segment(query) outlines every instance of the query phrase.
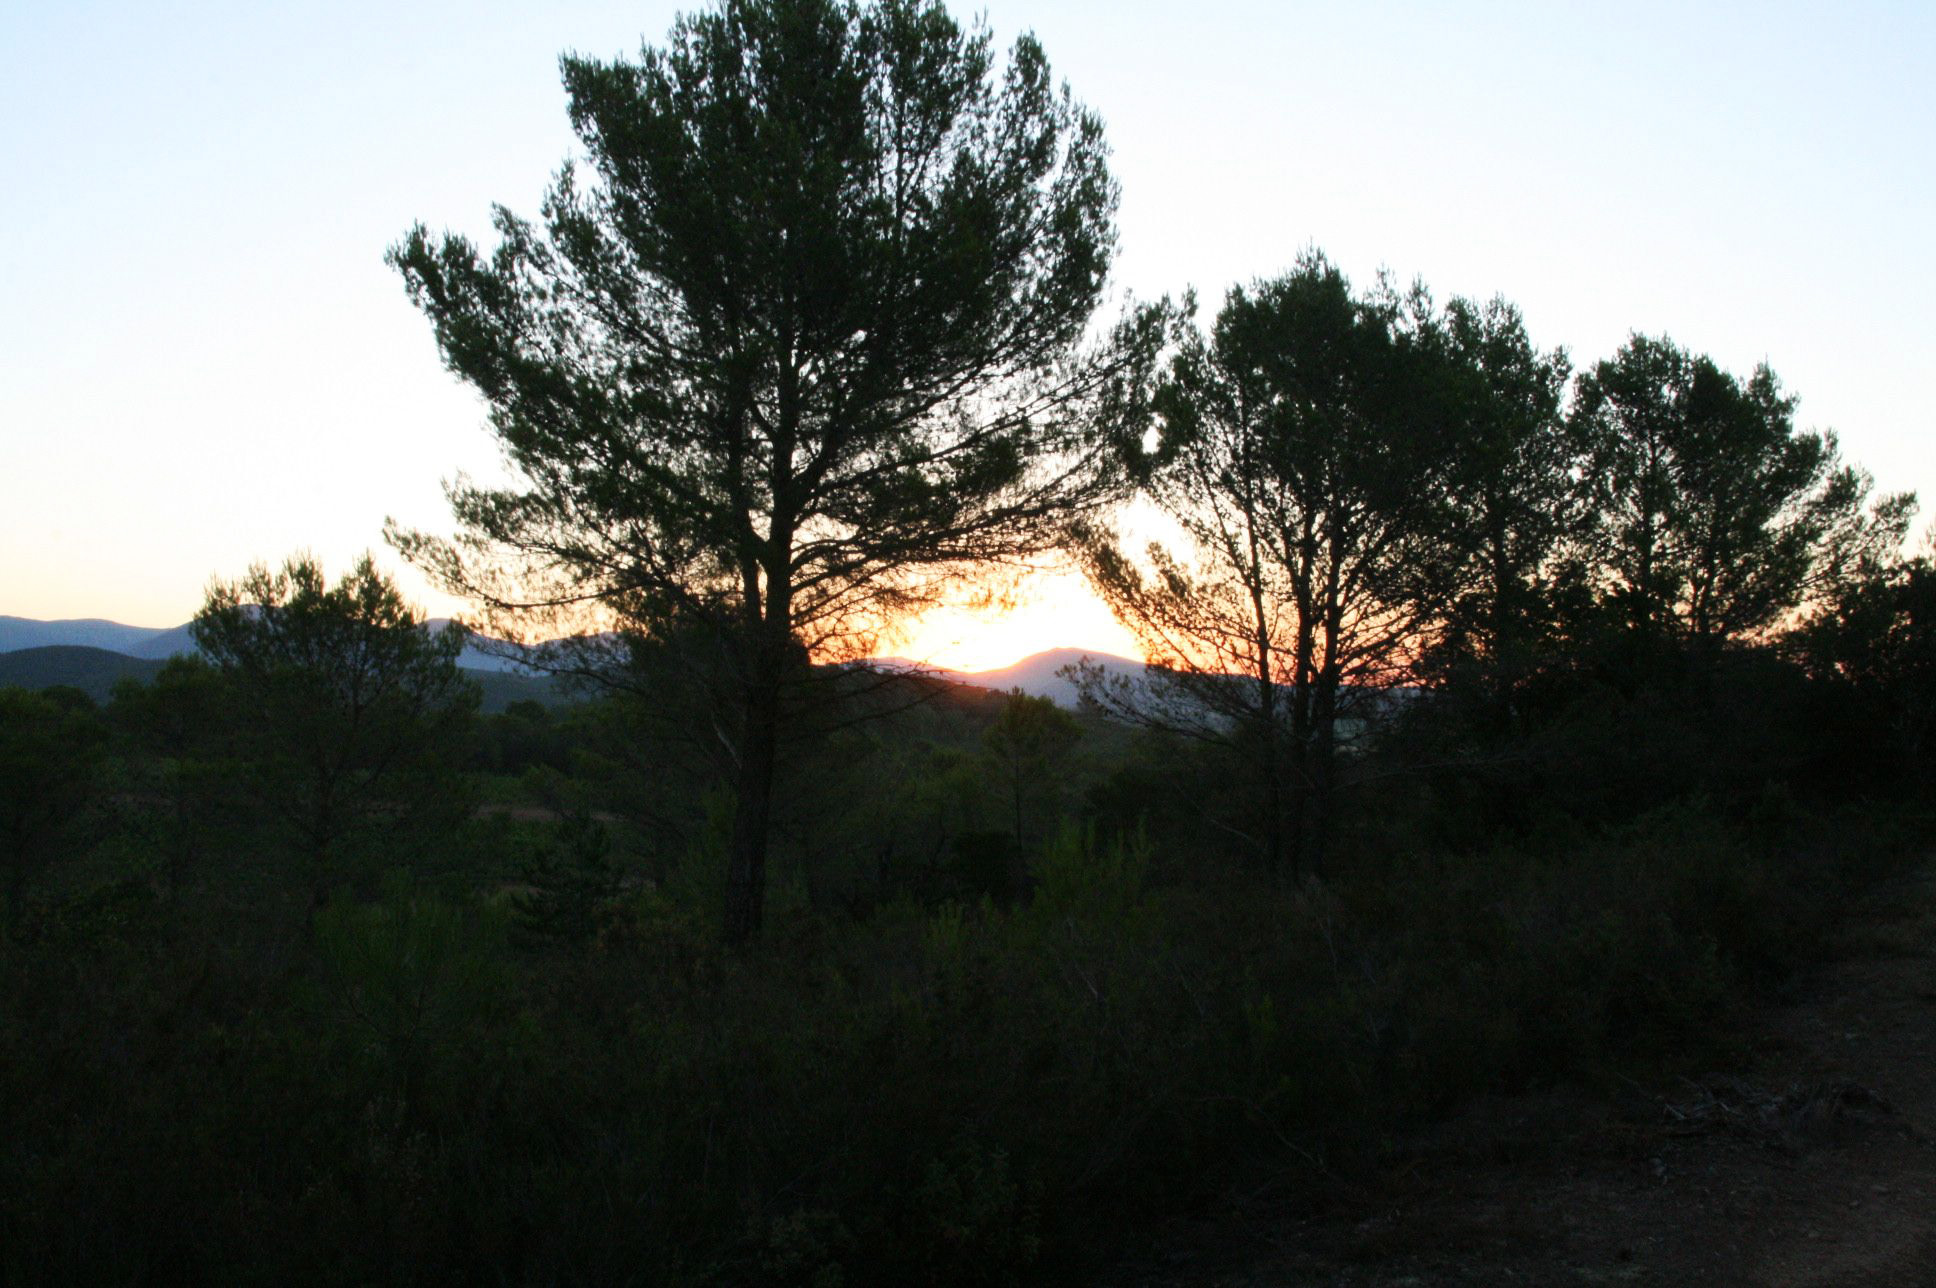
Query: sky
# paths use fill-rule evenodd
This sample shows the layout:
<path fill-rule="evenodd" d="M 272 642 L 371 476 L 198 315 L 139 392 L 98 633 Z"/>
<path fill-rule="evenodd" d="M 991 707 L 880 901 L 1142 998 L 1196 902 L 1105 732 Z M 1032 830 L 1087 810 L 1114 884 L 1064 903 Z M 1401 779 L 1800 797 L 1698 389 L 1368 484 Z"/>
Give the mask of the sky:
<path fill-rule="evenodd" d="M 661 41 L 683 3 L 98 3 L 12 0 L 0 12 L 0 615 L 178 625 L 199 608 L 207 582 L 307 549 L 335 574 L 368 548 L 430 612 L 461 612 L 381 545 L 383 520 L 448 532 L 441 482 L 460 471 L 491 478 L 499 461 L 478 400 L 450 376 L 383 252 L 417 221 L 488 241 L 491 203 L 534 215 L 551 176 L 574 152 L 555 61 L 561 51 L 620 57 Z M 1800 401 L 1799 424 L 1832 430 L 1884 488 L 1936 497 L 1936 417 L 1925 389 L 1936 349 L 1936 4 L 1172 3 L 985 0 L 998 44 L 1033 29 L 1058 73 L 1106 122 L 1122 193 L 1115 289 L 1144 298 L 1196 288 L 1209 315 L 1230 285 L 1277 273 L 1314 245 L 1362 284 L 1382 269 L 1427 282 L 1437 297 L 1503 295 L 1520 306 L 1536 343 L 1565 347 L 1580 366 L 1611 355 L 1632 331 L 1668 336 L 1742 374 L 1766 360 Z M 1006 613 L 944 612 L 914 626 L 893 651 L 975 670 L 1058 645 L 1134 654 L 1133 644 L 1075 577 L 1043 573 Z"/>

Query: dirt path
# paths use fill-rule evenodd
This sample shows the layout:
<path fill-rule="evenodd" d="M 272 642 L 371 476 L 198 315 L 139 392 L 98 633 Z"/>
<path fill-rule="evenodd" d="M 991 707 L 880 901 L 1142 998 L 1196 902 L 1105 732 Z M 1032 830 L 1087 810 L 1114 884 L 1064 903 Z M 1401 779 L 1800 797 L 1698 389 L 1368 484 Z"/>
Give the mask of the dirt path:
<path fill-rule="evenodd" d="M 1140 1265 L 1104 1279 L 1113 1288 L 1262 1288 L 1266 1285 L 1433 1288 L 1443 1285 L 1687 1284 L 1710 1288 L 1936 1287 L 1936 866 L 1914 879 L 1877 893 L 1844 931 L 1834 958 L 1792 982 L 1784 999 L 1751 1017 L 1739 1066 L 1725 1073 L 1634 1091 L 1623 1104 L 1577 1092 L 1483 1103 L 1437 1132 L 1394 1172 L 1339 1198 L 1334 1210 L 1313 1214 L 1234 1214 L 1160 1234 Z"/>

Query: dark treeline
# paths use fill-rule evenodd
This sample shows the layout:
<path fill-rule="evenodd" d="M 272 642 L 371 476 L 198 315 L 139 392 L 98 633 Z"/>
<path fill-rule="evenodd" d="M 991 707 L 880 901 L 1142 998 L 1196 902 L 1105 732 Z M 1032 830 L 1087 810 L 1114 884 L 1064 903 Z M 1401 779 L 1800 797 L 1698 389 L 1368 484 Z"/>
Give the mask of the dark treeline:
<path fill-rule="evenodd" d="M 772 0 L 691 17 L 637 64 L 564 60 L 591 180 L 564 174 L 536 226 L 501 211 L 495 252 L 415 230 L 392 254 L 456 374 L 483 394 L 520 485 L 453 489 L 459 537 L 392 536 L 508 636 L 588 616 L 603 630 L 536 649 L 578 700 L 484 716 L 456 665 L 462 634 L 431 631 L 367 559 L 334 584 L 305 556 L 214 585 L 192 628 L 199 651 L 98 706 L 76 690 L 0 690 L 0 1281 L 999 1284 L 1078 1281 L 1152 1218 L 1206 1209 L 1237 1190 L 1299 1203 L 1401 1159 L 1417 1132 L 1470 1098 L 1556 1084 L 1623 1086 L 1724 1052 L 1736 1006 L 1805 961 L 1848 900 L 1926 843 L 1936 695 L 1936 551 L 1905 551 L 1914 503 L 1875 491 L 1763 368 L 1743 378 L 1667 340 L 1640 336 L 1586 369 L 1535 345 L 1514 308 L 1347 280 L 1319 254 L 1229 294 L 1212 319 L 1161 304 L 1091 329 L 1115 234 L 1100 122 L 1057 88 L 1031 39 L 1007 58 L 933 6 Z M 1128 684 L 1085 673 L 1080 709 L 858 665 L 881 622 L 930 602 L 951 575 L 1056 549 L 1075 557 L 1157 664 Z"/>
<path fill-rule="evenodd" d="M 1898 689 L 1894 747 L 1840 746 L 1830 689 L 1799 687 L 1851 679 L 1860 665 L 1835 626 L 1884 601 L 1904 636 L 1929 559 L 1902 556 L 1916 502 L 1911 494 L 1876 495 L 1866 473 L 1841 460 L 1834 435 L 1797 430 L 1794 404 L 1765 365 L 1743 380 L 1666 340 L 1641 336 L 1571 379 L 1567 354 L 1538 350 L 1509 302 L 1434 304 L 1423 284 L 1359 293 L 1315 251 L 1284 276 L 1232 291 L 1207 332 L 1188 327 L 1155 399 L 1156 433 L 1128 453 L 1130 474 L 1175 535 L 1151 542 L 1145 515 L 1132 515 L 1133 537 L 1093 521 L 1077 527 L 1077 548 L 1098 587 L 1156 664 L 1141 682 L 1086 674 L 1085 696 L 1122 717 L 1225 747 L 1255 786 L 1247 814 L 1228 822 L 1268 868 L 1325 873 L 1339 797 L 1353 778 L 1402 770 L 1457 780 L 1479 795 L 1544 800 L 1555 738 L 1612 749 L 1626 739 L 1661 736 L 1657 784 L 1608 782 L 1628 811 L 1712 774 L 1755 776 L 1772 749 L 1727 745 L 1742 708 L 1788 711 L 1820 736 L 1781 747 L 1791 773 L 1903 782 L 1918 769 L 1914 682 Z M 1627 724 L 1658 710 L 1684 714 L 1673 736 Z"/>

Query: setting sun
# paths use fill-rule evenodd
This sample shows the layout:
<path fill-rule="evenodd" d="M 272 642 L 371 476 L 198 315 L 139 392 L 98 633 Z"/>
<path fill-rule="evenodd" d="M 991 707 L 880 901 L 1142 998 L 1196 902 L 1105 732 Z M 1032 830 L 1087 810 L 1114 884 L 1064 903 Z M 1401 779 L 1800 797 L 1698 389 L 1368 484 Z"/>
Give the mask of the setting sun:
<path fill-rule="evenodd" d="M 1030 655 L 1055 648 L 1079 648 L 1137 659 L 1143 655 L 1134 638 L 1113 617 L 1076 571 L 1047 567 L 1023 575 L 1003 602 L 980 606 L 967 588 L 958 600 L 932 610 L 881 636 L 876 653 L 969 673 L 1002 668 Z"/>

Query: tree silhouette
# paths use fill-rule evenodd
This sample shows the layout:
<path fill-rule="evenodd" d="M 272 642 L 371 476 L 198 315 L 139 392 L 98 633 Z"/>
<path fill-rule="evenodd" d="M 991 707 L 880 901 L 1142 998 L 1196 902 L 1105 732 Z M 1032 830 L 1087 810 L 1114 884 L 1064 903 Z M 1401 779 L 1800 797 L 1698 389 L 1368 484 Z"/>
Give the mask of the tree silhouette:
<path fill-rule="evenodd" d="M 150 683 L 125 679 L 115 686 L 109 712 L 115 725 L 151 755 L 135 760 L 142 788 L 161 804 L 153 818 L 153 838 L 162 860 L 161 873 L 169 894 L 180 894 L 197 862 L 218 838 L 225 816 L 234 813 L 238 785 L 247 776 L 247 766 L 236 758 L 231 689 L 223 674 L 198 655 L 180 654 L 170 658 Z"/>
<path fill-rule="evenodd" d="M 1091 434 L 1134 398 L 1136 361 L 1150 361 L 1163 329 L 1154 310 L 1131 316 L 1108 344 L 1077 353 L 1113 254 L 1115 197 L 1100 121 L 1056 87 L 1039 44 L 1024 36 L 998 71 L 986 30 L 961 30 L 938 3 L 729 0 L 718 10 L 684 18 L 636 63 L 562 59 L 571 120 L 588 153 L 591 183 L 567 167 L 545 201 L 542 228 L 498 209 L 499 246 L 487 260 L 466 240 L 414 230 L 391 254 L 454 372 L 480 390 L 519 483 L 498 490 L 460 482 L 449 491 L 462 534 L 455 543 L 393 532 L 400 549 L 513 633 L 555 631 L 586 604 L 643 636 L 706 626 L 725 674 L 720 737 L 730 750 L 736 795 L 726 914 L 727 937 L 743 941 L 760 927 L 776 748 L 787 694 L 812 656 L 859 655 L 870 627 L 926 601 L 963 566 L 1048 549 L 1055 522 L 1096 498 L 1104 458 Z"/>
<path fill-rule="evenodd" d="M 1818 679 L 1833 677 L 1846 683 L 1874 727 L 1887 729 L 1910 783 L 1928 791 L 1925 766 L 1936 740 L 1936 528 L 1930 529 L 1916 555 L 1904 558 L 1894 549 L 1873 550 L 1844 570 L 1788 644 Z M 1875 526 L 1900 538 L 1906 533 L 1909 498 L 1886 498 Z"/>
<path fill-rule="evenodd" d="M 1797 432 L 1792 421 L 1795 403 L 1764 364 L 1744 383 L 1703 356 L 1690 354 L 1670 341 L 1634 335 L 1616 356 L 1579 377 L 1573 419 L 1586 455 L 1593 520 L 1591 557 L 1599 588 L 1642 658 L 1681 646 L 1704 665 L 1728 642 L 1763 635 L 1802 601 L 1827 558 L 1869 524 L 1863 509 L 1870 489 L 1865 475 L 1841 463 L 1833 434 Z M 1882 512 L 1902 502 L 1884 497 Z"/>
<path fill-rule="evenodd" d="M 1114 687 L 1085 676 L 1087 694 L 1121 713 L 1241 744 L 1263 794 L 1261 852 L 1274 867 L 1284 856 L 1321 869 L 1334 794 L 1340 721 L 1377 703 L 1383 689 L 1406 678 L 1410 645 L 1443 593 L 1451 441 L 1433 380 L 1436 360 L 1419 324 L 1429 310 L 1420 293 L 1404 299 L 1388 288 L 1361 297 L 1322 255 L 1311 251 L 1286 276 L 1231 291 L 1209 335 L 1189 335 L 1158 398 L 1162 442 L 1139 463 L 1146 493 L 1181 532 L 1181 541 L 1133 552 L 1116 531 L 1093 530 L 1083 544 L 1091 581 L 1142 644 L 1153 665 L 1141 686 Z"/>
<path fill-rule="evenodd" d="M 259 785 L 295 832 L 310 868 L 318 907 L 336 878 L 338 850 L 346 838 L 381 819 L 386 838 L 398 838 L 403 820 L 457 799 L 444 779 L 449 741 L 469 722 L 478 694 L 455 664 L 465 633 L 454 625 L 434 634 L 365 555 L 334 587 L 327 586 L 320 565 L 307 555 L 289 559 L 278 573 L 257 564 L 237 583 L 214 582 L 190 627 L 198 648 L 228 681 L 244 741 L 263 777 Z"/>
<path fill-rule="evenodd" d="M 1008 694 L 999 713 L 982 736 L 983 748 L 1010 798 L 1015 843 L 1026 844 L 1031 834 L 1025 826 L 1025 805 L 1030 798 L 1054 797 L 1061 762 L 1083 735 L 1079 723 L 1049 698 L 1030 695 L 1018 688 Z"/>
<path fill-rule="evenodd" d="M 1457 297 L 1431 322 L 1456 446 L 1450 478 L 1452 555 L 1459 562 L 1442 619 L 1432 625 L 1427 670 L 1441 682 L 1472 689 L 1494 727 L 1512 723 L 1516 691 L 1557 652 L 1558 597 L 1571 580 L 1568 544 L 1584 520 L 1581 499 L 1582 456 L 1562 414 L 1571 364 L 1563 351 L 1541 352 L 1531 342 L 1518 309 L 1499 297 L 1481 305 Z"/>

